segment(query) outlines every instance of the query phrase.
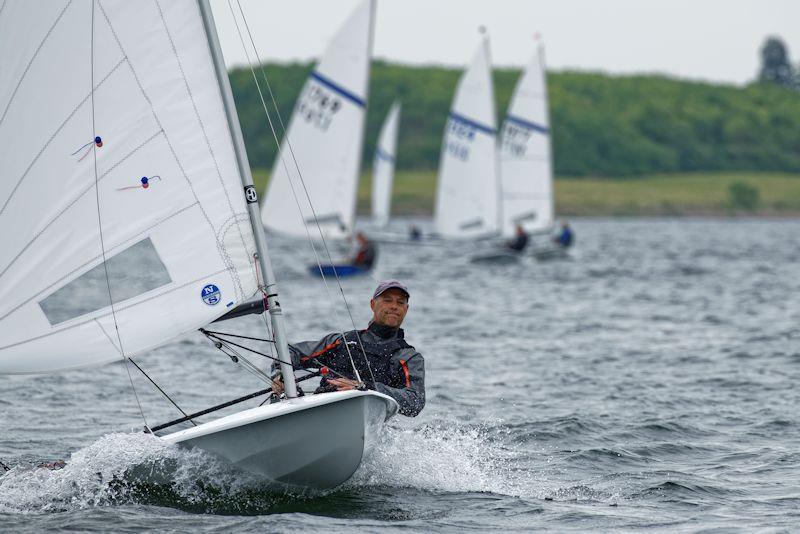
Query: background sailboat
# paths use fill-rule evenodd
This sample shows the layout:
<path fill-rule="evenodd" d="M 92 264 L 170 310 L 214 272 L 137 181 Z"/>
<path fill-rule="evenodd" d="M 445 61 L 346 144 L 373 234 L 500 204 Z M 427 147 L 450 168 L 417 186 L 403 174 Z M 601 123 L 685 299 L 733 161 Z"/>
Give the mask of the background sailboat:
<path fill-rule="evenodd" d="M 375 152 L 373 167 L 372 210 L 372 218 L 376 226 L 384 227 L 388 224 L 391 207 L 391 197 L 396 159 L 396 150 L 401 106 L 400 102 L 394 102 L 381 128 Z"/>
<path fill-rule="evenodd" d="M 292 236 L 306 236 L 305 225 L 317 221 L 324 237 L 339 238 L 350 236 L 354 226 L 356 199 L 365 123 L 372 41 L 373 0 L 366 0 L 358 6 L 333 39 L 319 63 L 310 75 L 298 99 L 273 168 L 262 209 L 262 220 L 267 229 Z"/>
<path fill-rule="evenodd" d="M 394 400 L 374 392 L 351 391 L 297 398 L 278 296 L 237 116 L 207 0 L 141 4 L 124 1 L 45 3 L 32 10 L 27 2 L 11 0 L 3 4 L 0 22 L 0 50 L 6 51 L 0 82 L 0 152 L 7 178 L 0 183 L 0 224 L 11 230 L 0 233 L 0 374 L 48 372 L 121 360 L 127 364 L 130 357 L 212 321 L 257 293 L 268 303 L 272 332 L 288 401 L 247 409 L 207 423 L 193 422 L 199 413 L 184 417 L 197 426 L 159 438 L 167 442 L 198 447 L 278 483 L 325 488 L 346 481 L 358 466 L 375 431 L 398 410 Z"/>
<path fill-rule="evenodd" d="M 435 230 L 441 236 L 447 238 L 471 238 L 492 235 L 500 230 L 500 187 L 496 145 L 496 118 L 488 38 L 484 38 L 478 47 L 468 68 L 459 80 L 444 133 L 440 162 L 434 218 Z"/>
<path fill-rule="evenodd" d="M 514 91 L 502 129 L 500 148 L 502 195 L 503 236 L 513 236 L 517 224 L 521 224 L 527 233 L 545 231 L 551 228 L 553 223 L 553 184 L 550 128 L 543 47 L 539 45 L 517 84 Z"/>

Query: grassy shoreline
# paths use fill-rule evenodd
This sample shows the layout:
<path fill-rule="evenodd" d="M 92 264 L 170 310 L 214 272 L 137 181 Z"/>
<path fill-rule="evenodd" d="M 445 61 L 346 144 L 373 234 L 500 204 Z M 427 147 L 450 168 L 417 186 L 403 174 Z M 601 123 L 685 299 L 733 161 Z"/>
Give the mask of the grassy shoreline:
<path fill-rule="evenodd" d="M 555 182 L 556 214 L 568 216 L 737 216 L 800 217 L 800 174 L 749 172 L 715 172 L 707 173 L 656 175 L 633 178 L 557 178 Z M 436 171 L 397 171 L 392 202 L 392 213 L 396 215 L 430 215 L 433 210 L 436 185 Z M 738 182 L 752 187 L 758 190 L 759 201 L 752 211 L 732 206 L 730 186 Z M 371 176 L 368 172 L 362 174 L 358 194 L 358 212 L 363 215 L 370 212 Z M 268 180 L 269 171 L 253 168 L 253 178 L 261 193 Z"/>

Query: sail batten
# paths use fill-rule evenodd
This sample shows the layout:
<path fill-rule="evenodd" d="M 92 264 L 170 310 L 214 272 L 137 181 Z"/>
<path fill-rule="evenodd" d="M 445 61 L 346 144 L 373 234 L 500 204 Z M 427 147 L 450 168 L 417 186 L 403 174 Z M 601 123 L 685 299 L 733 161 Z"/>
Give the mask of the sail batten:
<path fill-rule="evenodd" d="M 8 0 L 0 20 L 0 50 L 15 50 L 16 61 L 0 73 L 0 109 L 6 108 L 0 127 L 0 158 L 12 179 L 0 182 L 0 224 L 17 231 L 0 233 L 0 373 L 48 372 L 110 362 L 125 356 L 148 350 L 208 323 L 255 294 L 254 243 L 231 136 L 200 10 L 195 0 L 140 4 L 119 0 L 47 3 L 36 13 L 23 0 Z M 57 10 L 62 10 L 58 23 L 53 22 Z"/>

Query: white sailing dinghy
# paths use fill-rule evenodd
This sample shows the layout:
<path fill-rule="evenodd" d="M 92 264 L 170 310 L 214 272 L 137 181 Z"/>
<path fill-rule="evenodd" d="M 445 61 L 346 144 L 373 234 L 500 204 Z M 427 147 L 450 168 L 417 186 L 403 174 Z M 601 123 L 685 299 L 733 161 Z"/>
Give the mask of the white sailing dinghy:
<path fill-rule="evenodd" d="M 208 324 L 258 293 L 267 303 L 287 399 L 203 423 L 192 421 L 197 426 L 157 438 L 186 447 L 199 447 L 276 483 L 327 489 L 350 478 L 385 420 L 397 412 L 395 400 L 371 391 L 353 391 L 298 397 L 289 358 L 280 305 L 241 133 L 208 1 L 132 2 L 125 0 L 42 2 L 34 9 L 24 0 L 8 0 L 0 5 L 0 49 L 4 58 L 0 78 L 0 154 L 4 176 L 0 186 L 0 280 L 0 373 L 13 374 L 50 372 L 120 361 L 168 342 L 175 337 Z"/>
<path fill-rule="evenodd" d="M 514 90 L 501 133 L 500 151 L 502 192 L 503 236 L 510 237 L 514 235 L 516 225 L 520 224 L 528 234 L 551 230 L 553 223 L 553 184 L 550 127 L 543 50 L 540 45 L 525 69 Z"/>
<path fill-rule="evenodd" d="M 377 227 L 385 227 L 389 221 L 391 206 L 391 196 L 395 167 L 397 142 L 401 105 L 397 100 L 392 105 L 380 131 L 373 162 L 372 213 L 373 221 Z"/>
<path fill-rule="evenodd" d="M 371 59 L 374 0 L 366 0 L 359 5 L 332 40 L 322 58 L 308 78 L 298 99 L 274 165 L 262 209 L 262 222 L 271 231 L 294 237 L 306 237 L 306 224 L 318 223 L 324 238 L 346 238 L 352 234 L 355 220 L 356 200 L 368 97 L 369 68 Z M 316 230 L 312 237 L 317 239 Z"/>
<path fill-rule="evenodd" d="M 551 137 L 543 47 L 539 45 L 515 87 L 502 130 L 500 146 L 500 156 L 502 187 L 503 236 L 510 237 L 514 235 L 517 223 L 529 234 L 548 234 L 552 231 L 554 219 L 554 199 Z M 548 245 L 534 250 L 534 256 L 543 259 L 565 255 L 565 250 Z"/>
<path fill-rule="evenodd" d="M 434 219 L 436 233 L 443 238 L 472 239 L 496 235 L 501 227 L 499 172 L 496 145 L 496 117 L 488 38 L 484 38 L 478 47 L 468 68 L 459 80 L 445 129 L 440 161 Z"/>

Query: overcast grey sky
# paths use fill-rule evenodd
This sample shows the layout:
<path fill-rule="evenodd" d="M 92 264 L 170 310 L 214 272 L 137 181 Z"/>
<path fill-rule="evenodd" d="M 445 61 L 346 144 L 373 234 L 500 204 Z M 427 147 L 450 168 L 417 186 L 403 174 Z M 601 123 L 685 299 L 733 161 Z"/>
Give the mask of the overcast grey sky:
<path fill-rule="evenodd" d="M 461 67 L 468 61 L 478 40 L 477 27 L 484 25 L 489 29 L 494 63 L 498 66 L 522 66 L 532 52 L 534 35 L 539 31 L 546 45 L 548 68 L 589 70 L 613 73 L 662 73 L 684 78 L 739 84 L 753 80 L 759 67 L 759 49 L 768 35 L 780 35 L 787 44 L 793 64 L 800 62 L 800 0 L 378 0 L 373 56 L 390 61 L 415 64 L 442 64 Z M 341 23 L 361 0 L 240 0 L 262 59 L 281 62 L 316 59 Z M 245 57 L 226 0 L 211 0 L 227 65 L 244 65 Z"/>

